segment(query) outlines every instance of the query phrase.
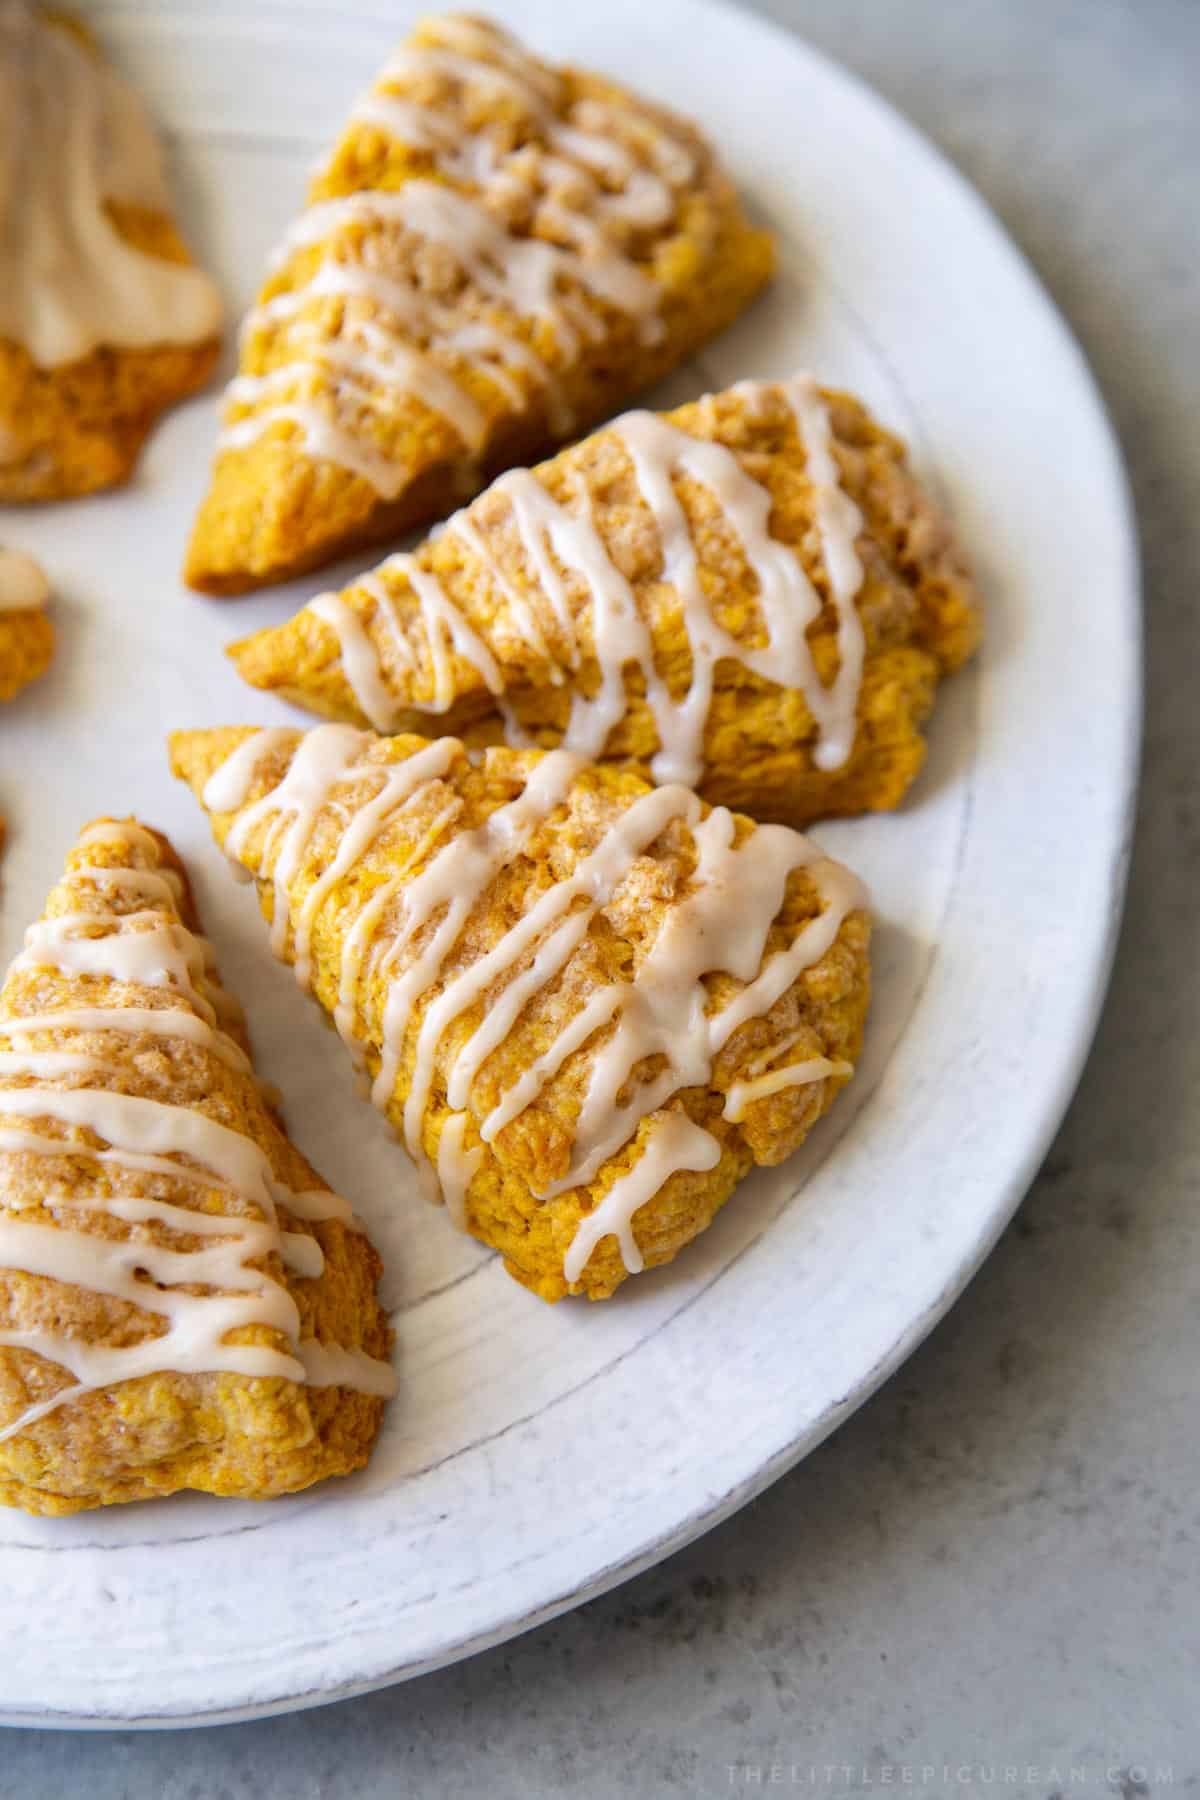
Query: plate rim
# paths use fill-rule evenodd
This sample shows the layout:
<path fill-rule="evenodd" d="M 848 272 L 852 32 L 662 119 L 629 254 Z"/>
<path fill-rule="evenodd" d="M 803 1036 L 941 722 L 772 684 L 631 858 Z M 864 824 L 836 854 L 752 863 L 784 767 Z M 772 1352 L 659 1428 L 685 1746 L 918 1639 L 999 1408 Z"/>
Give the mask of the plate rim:
<path fill-rule="evenodd" d="M 919 1345 L 968 1286 L 1023 1199 L 1079 1084 L 1106 997 L 1121 924 L 1138 796 L 1144 699 L 1143 602 L 1136 512 L 1121 449 L 1101 388 L 1073 331 L 1027 256 L 982 195 L 942 149 L 871 84 L 787 26 L 724 0 L 686 0 L 694 10 L 734 24 L 762 50 L 809 61 L 825 81 L 852 92 L 904 140 L 909 152 L 939 174 L 974 217 L 978 231 L 1021 273 L 1094 412 L 1094 452 L 1102 457 L 1114 524 L 1121 539 L 1122 565 L 1113 587 L 1123 593 L 1123 666 L 1116 694 L 1120 715 L 1112 721 L 1121 791 L 1115 792 L 1109 841 L 1102 848 L 1108 887 L 1102 897 L 1104 928 L 1085 967 L 1077 964 L 1071 980 L 1067 1023 L 1061 1033 L 1056 1078 L 1013 1124 L 1018 1147 L 985 1215 L 981 1208 L 971 1246 L 936 1293 L 856 1382 L 778 1449 L 714 1499 L 707 1498 L 671 1528 L 656 1533 L 583 1582 L 525 1611 L 515 1611 L 485 1630 L 472 1630 L 428 1656 L 416 1657 L 379 1672 L 240 1705 L 142 1714 L 74 1713 L 69 1710 L 0 1708 L 0 1726 L 69 1730 L 179 1729 L 277 1716 L 370 1693 L 446 1666 L 535 1628 L 643 1573 L 734 1514 L 804 1458 L 868 1399 Z"/>

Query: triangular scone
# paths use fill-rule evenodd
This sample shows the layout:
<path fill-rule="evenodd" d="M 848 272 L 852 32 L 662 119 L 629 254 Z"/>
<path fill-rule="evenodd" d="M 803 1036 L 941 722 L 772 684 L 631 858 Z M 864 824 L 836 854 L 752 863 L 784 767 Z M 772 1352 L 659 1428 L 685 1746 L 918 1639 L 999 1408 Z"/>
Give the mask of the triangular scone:
<path fill-rule="evenodd" d="M 277 1497 L 366 1462 L 392 1382 L 388 1327 L 374 1295 L 379 1261 L 345 1202 L 330 1192 L 289 1141 L 255 1078 L 238 1009 L 219 984 L 181 866 L 166 840 L 131 820 L 103 819 L 86 828 L 0 991 L 0 1503 L 53 1515 L 189 1489 L 248 1498 Z"/>
<path fill-rule="evenodd" d="M 550 68 L 486 20 L 452 16 L 424 21 L 387 64 L 321 171 L 244 328 L 240 375 L 231 387 L 212 485 L 197 520 L 185 571 L 191 585 L 211 593 L 233 593 L 285 578 L 448 512 L 498 469 L 528 460 L 580 432 L 676 365 L 735 318 L 771 275 L 771 239 L 749 225 L 709 145 L 693 126 L 590 72 Z"/>
<path fill-rule="evenodd" d="M 395 556 L 339 594 L 321 595 L 289 622 L 235 644 L 230 652 L 245 678 L 329 716 L 392 730 L 457 730 L 473 743 L 498 739 L 569 748 L 693 786 L 710 802 L 790 824 L 896 806 L 924 761 L 923 727 L 940 677 L 967 659 L 980 637 L 979 598 L 945 521 L 909 469 L 903 446 L 852 399 L 800 377 L 781 383 L 746 383 L 666 415 L 631 413 L 533 471 L 510 471 L 412 555 Z"/>
<path fill-rule="evenodd" d="M 180 732 L 172 739 L 172 766 L 199 794 L 226 853 L 256 877 L 274 948 L 329 1012 L 432 1192 L 466 1230 L 502 1252 L 510 1274 L 551 1302 L 569 1292 L 604 1298 L 631 1272 L 669 1260 L 705 1227 L 751 1165 L 781 1162 L 831 1104 L 857 1059 L 868 995 L 868 923 L 861 885 L 795 832 L 707 808 L 689 791 L 587 764 L 574 755 L 495 748 L 473 757 L 456 739 L 382 738 L 329 724 L 304 735 L 284 729 Z"/>
<path fill-rule="evenodd" d="M 213 282 L 193 264 L 175 228 L 157 138 L 139 96 L 107 62 L 82 25 L 22 0 L 6 0 L 0 11 L 0 237 L 4 276 L 0 284 L 0 503 L 54 500 L 110 487 L 129 478 L 142 442 L 160 413 L 204 384 L 217 354 L 223 307 Z"/>
<path fill-rule="evenodd" d="M 51 663 L 54 649 L 54 629 L 45 610 L 49 597 L 49 585 L 39 564 L 25 553 L 0 547 L 0 701 L 10 700 L 24 687 L 42 675 Z"/>

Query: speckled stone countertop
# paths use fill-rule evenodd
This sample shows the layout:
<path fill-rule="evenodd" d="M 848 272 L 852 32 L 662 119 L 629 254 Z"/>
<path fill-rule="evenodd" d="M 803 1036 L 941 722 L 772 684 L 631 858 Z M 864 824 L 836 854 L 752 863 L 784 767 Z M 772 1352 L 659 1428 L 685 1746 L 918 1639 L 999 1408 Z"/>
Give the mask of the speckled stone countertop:
<path fill-rule="evenodd" d="M 0 1800 L 317 1800 L 390 1800 L 399 1795 L 598 1795 L 909 1792 L 1067 1799 L 1171 1794 L 1200 1784 L 1200 1356 L 1200 698 L 1200 362 L 1199 358 L 1200 0 L 768 0 L 765 10 L 862 74 L 924 129 L 975 182 L 1034 262 L 1092 360 L 1125 448 L 1139 509 L 1146 578 L 1149 669 L 1145 779 L 1127 915 L 1111 995 L 1079 1096 L 1028 1200 L 983 1271 L 928 1343 L 836 1436 L 747 1510 L 654 1572 L 513 1644 L 404 1687 L 312 1714 L 173 1737 L 0 1735 Z"/>

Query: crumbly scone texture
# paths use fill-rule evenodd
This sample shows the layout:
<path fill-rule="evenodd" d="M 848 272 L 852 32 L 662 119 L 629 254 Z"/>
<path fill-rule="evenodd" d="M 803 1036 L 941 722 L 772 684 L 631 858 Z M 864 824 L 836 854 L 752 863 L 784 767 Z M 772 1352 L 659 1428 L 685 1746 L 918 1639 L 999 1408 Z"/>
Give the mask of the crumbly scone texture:
<path fill-rule="evenodd" d="M 77 361 L 54 368 L 39 368 L 22 345 L 0 337 L 0 503 L 19 504 L 75 497 L 120 485 L 129 479 L 144 441 L 160 414 L 204 385 L 220 352 L 218 337 L 192 345 L 172 345 L 133 350 L 101 347 Z M 172 219 L 161 212 L 125 202 L 110 202 L 107 209 L 113 226 L 123 239 L 144 254 L 185 265 L 193 261 Z M 46 8 L 50 22 L 76 36 L 92 55 L 102 54 L 90 31 L 75 17 Z"/>
<path fill-rule="evenodd" d="M 244 1498 L 272 1498 L 363 1466 L 382 1422 L 382 1400 L 350 1389 L 310 1387 L 277 1377 L 161 1372 L 83 1392 L 0 1443 L 0 1503 L 51 1516 L 188 1489 Z M 0 1128 L 64 1140 L 71 1148 L 53 1156 L 0 1146 L 0 1221 L 88 1230 L 99 1238 L 137 1238 L 184 1251 L 210 1244 L 153 1220 L 133 1225 L 86 1204 L 124 1194 L 209 1214 L 261 1216 L 225 1188 L 98 1161 L 101 1142 L 88 1128 L 4 1113 L 4 1093 L 17 1087 L 70 1087 L 73 1078 L 0 1073 Z M 21 1037 L 21 1049 L 80 1053 L 100 1059 L 110 1072 L 74 1078 L 81 1085 L 184 1105 L 251 1139 L 268 1157 L 274 1175 L 297 1193 L 326 1187 L 287 1137 L 255 1080 L 197 1043 L 152 1033 L 53 1027 Z M 49 896 L 44 916 L 118 912 L 177 920 L 190 933 L 199 929 L 185 871 L 165 837 L 122 839 L 119 823 L 110 841 L 94 830 L 69 854 L 65 875 Z M 367 1238 L 336 1219 L 312 1223 L 295 1219 L 280 1206 L 283 1228 L 316 1238 L 325 1259 L 321 1276 L 303 1279 L 284 1267 L 274 1252 L 261 1265 L 291 1293 L 300 1314 L 301 1336 L 386 1358 L 391 1335 L 374 1293 L 380 1264 Z M 133 1345 L 162 1331 L 163 1319 L 126 1301 L 18 1270 L 0 1259 L 0 1331 L 46 1330 L 97 1345 Z M 145 986 L 45 967 L 12 968 L 0 993 L 0 1022 L 46 1011 L 85 1007 L 190 1008 L 187 996 L 174 986 Z M 27 1410 L 74 1383 L 68 1371 L 25 1348 L 0 1345 L 0 1432 Z M 87 877 L 93 867 L 170 870 L 182 881 L 178 906 Z M 230 1340 L 288 1349 L 281 1333 L 253 1324 L 231 1333 Z M 244 1027 L 231 1019 L 224 1028 L 247 1051 Z M 139 927 L 105 925 L 98 917 L 96 934 Z"/>
<path fill-rule="evenodd" d="M 573 345 L 553 322 L 486 293 L 450 251 L 384 220 L 354 221 L 288 256 L 261 289 L 264 304 L 308 283 L 323 263 L 362 263 L 440 306 L 462 331 L 498 330 L 533 352 L 554 379 L 557 409 L 540 377 L 514 360 L 501 383 L 443 342 L 412 341 L 463 388 L 487 421 L 481 448 L 469 453 L 453 424 L 411 393 L 399 393 L 357 420 L 373 452 L 404 472 L 399 493 L 384 499 L 364 476 L 306 454 L 297 424 L 280 419 L 248 445 L 221 450 L 194 531 L 184 573 L 192 587 L 228 595 L 290 577 L 444 515 L 503 468 L 526 463 L 590 426 L 680 363 L 737 317 L 772 275 L 771 237 L 749 223 L 712 149 L 694 126 L 587 71 L 534 64 L 560 125 L 597 116 L 641 172 L 655 169 L 654 130 L 665 125 L 691 159 L 692 176 L 676 191 L 672 218 L 641 225 L 603 215 L 603 231 L 659 289 L 659 332 L 648 337 L 629 314 L 560 277 L 557 290 L 573 321 L 586 320 Z M 465 76 L 452 56 L 443 70 L 381 77 L 376 92 L 437 109 L 454 140 L 485 140 L 500 159 L 520 150 L 520 174 L 483 198 L 487 210 L 514 239 L 569 244 L 548 192 L 562 165 L 547 143 L 545 124 L 511 89 Z M 396 190 L 412 179 L 445 179 L 463 192 L 479 192 L 471 182 L 435 171 L 435 157 L 367 121 L 354 121 L 311 186 L 310 204 L 367 190 Z M 253 376 L 312 360 L 362 322 L 375 327 L 384 315 L 373 299 L 313 298 L 295 317 L 258 324 L 242 348 L 241 373 Z M 435 50 L 443 43 L 436 18 L 419 25 L 411 43 Z M 351 402 L 326 377 L 319 404 L 345 412 Z M 496 40 L 486 59 L 501 66 L 516 46 L 479 21 Z M 231 421 L 254 409 L 233 405 Z"/>
<path fill-rule="evenodd" d="M 749 1071 L 817 1055 L 852 1065 L 858 1056 L 869 995 L 869 920 L 862 909 L 848 913 L 829 949 L 788 987 L 769 1012 L 736 1030 L 714 1062 L 708 1087 L 682 1090 L 642 1121 L 636 1136 L 587 1183 L 548 1199 L 538 1194 L 566 1173 L 595 1050 L 609 1035 L 605 1026 L 570 1056 L 533 1102 L 485 1145 L 478 1125 L 602 985 L 634 979 L 671 910 L 687 895 L 696 854 L 690 831 L 677 820 L 631 865 L 558 975 L 525 1005 L 507 1037 L 479 1067 L 468 1100 L 465 1148 L 481 1158 L 466 1193 L 465 1222 L 474 1237 L 500 1251 L 511 1276 L 549 1302 L 573 1292 L 597 1300 L 611 1295 L 628 1273 L 613 1236 L 598 1242 L 576 1283 L 566 1281 L 563 1261 L 580 1224 L 643 1154 L 647 1138 L 665 1111 L 682 1113 L 717 1139 L 721 1159 L 709 1173 L 676 1172 L 634 1216 L 634 1235 L 647 1267 L 668 1262 L 707 1226 L 752 1166 L 777 1164 L 798 1147 L 848 1079 L 840 1074 L 754 1100 L 738 1124 L 722 1117 L 726 1095 Z M 345 939 L 380 886 L 401 871 L 406 882 L 420 876 L 448 836 L 471 830 L 521 792 L 541 753 L 494 747 L 477 759 L 460 750 L 443 779 L 429 783 L 401 810 L 347 875 L 329 886 L 311 919 L 312 992 L 328 1012 L 336 1007 Z M 639 777 L 611 768 L 584 766 L 566 798 L 482 891 L 437 979 L 413 1009 L 387 1116 L 401 1130 L 421 1021 L 449 980 L 482 957 L 549 887 L 573 871 L 619 816 L 650 789 Z M 492 1008 L 508 977 L 501 975 L 443 1034 L 420 1134 L 425 1153 L 436 1165 L 440 1136 L 453 1115 L 446 1094 L 446 1067 Z M 318 815 L 310 844 L 288 888 L 286 959 L 292 958 L 294 921 L 340 839 L 359 794 L 347 789 Z M 206 782 L 249 734 L 242 727 L 174 734 L 171 765 L 201 798 Z M 378 1073 L 388 979 L 378 956 L 359 976 L 352 1029 L 369 1073 Z M 787 948 L 823 905 L 809 871 L 793 871 L 764 956 Z M 273 872 L 281 839 L 266 816 L 249 833 L 237 859 L 256 877 L 263 914 L 274 916 Z M 247 797 L 247 806 L 279 784 L 295 751 L 297 739 L 265 756 Z M 405 760 L 427 746 L 418 736 L 378 738 L 366 759 L 384 764 Z M 722 1008 L 744 985 L 730 974 L 705 978 L 712 1010 Z M 383 913 L 376 942 L 393 939 L 403 916 L 403 887 Z M 210 814 L 214 835 L 223 844 L 239 814 Z M 421 931 L 389 974 L 399 976 L 427 942 Z M 738 818 L 737 842 L 756 829 L 750 819 Z M 639 1065 L 633 1079 L 651 1079 L 658 1069 Z"/>
<path fill-rule="evenodd" d="M 764 819 L 802 826 L 819 818 L 895 808 L 923 765 L 924 733 L 939 680 L 969 658 L 982 634 L 979 595 L 947 520 L 910 469 L 904 444 L 845 392 L 823 390 L 841 486 L 863 516 L 856 548 L 865 573 L 856 603 L 866 642 L 854 748 L 841 768 L 824 772 L 814 761 L 817 726 L 802 692 L 776 685 L 731 658 L 719 661 L 703 747 L 702 797 Z M 599 684 L 590 589 L 545 543 L 570 598 L 577 664 L 557 612 L 524 549 L 502 484 L 478 498 L 465 514 L 486 550 L 486 560 L 454 529 L 430 537 L 416 554 L 417 567 L 430 571 L 497 662 L 509 708 L 531 741 L 547 749 L 562 741 L 575 693 L 594 694 Z M 795 417 L 781 386 L 726 390 L 665 415 L 680 432 L 723 445 L 769 494 L 771 537 L 793 549 L 824 605 L 807 633 L 816 673 L 828 684 L 838 669 L 837 617 L 814 516 L 816 499 Z M 567 510 L 587 510 L 613 564 L 627 580 L 652 637 L 656 667 L 676 700 L 689 690 L 692 663 L 681 600 L 665 576 L 662 541 L 625 446 L 613 430 L 601 430 L 533 471 L 538 481 Z M 431 646 L 424 614 L 407 574 L 384 566 L 369 582 L 353 584 L 339 596 L 362 624 L 404 729 L 458 732 L 473 744 L 501 739 L 503 722 L 477 665 L 450 645 Z M 336 631 L 305 609 L 284 624 L 233 644 L 230 653 L 244 678 L 331 718 L 366 723 L 344 669 Z M 706 597 L 720 626 L 749 649 L 766 642 L 755 576 L 715 494 L 678 470 L 672 484 L 688 524 Z M 660 744 L 641 673 L 625 670 L 626 711 L 609 736 L 604 757 L 645 773 Z M 441 717 L 431 711 L 439 664 L 450 667 L 449 708 Z M 531 610 L 556 667 L 521 624 L 513 593 Z"/>
<path fill-rule="evenodd" d="M 24 347 L 8 339 L 0 340 L 0 503 L 18 504 L 66 499 L 121 485 L 130 478 L 144 440 L 162 412 L 205 385 L 219 352 L 218 338 L 193 345 L 165 345 L 145 349 L 99 348 L 79 360 L 56 368 L 38 368 Z M 162 214 L 124 203 L 110 203 L 108 210 L 115 228 L 126 241 L 148 254 L 181 264 L 192 260 L 171 219 Z"/>
<path fill-rule="evenodd" d="M 44 608 L 39 607 L 0 612 L 0 702 L 10 700 L 26 686 L 45 673 L 53 657 L 55 639 L 53 626 Z"/>

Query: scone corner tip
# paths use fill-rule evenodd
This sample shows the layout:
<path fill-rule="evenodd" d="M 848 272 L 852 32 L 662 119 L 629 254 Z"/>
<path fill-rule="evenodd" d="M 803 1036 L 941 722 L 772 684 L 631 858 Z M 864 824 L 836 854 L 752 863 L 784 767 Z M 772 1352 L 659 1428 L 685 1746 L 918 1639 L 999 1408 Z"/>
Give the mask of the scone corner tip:
<path fill-rule="evenodd" d="M 251 726 L 223 726 L 208 728 L 196 728 L 171 731 L 167 738 L 169 766 L 172 774 L 189 785 L 201 800 L 204 788 L 212 773 L 223 764 L 240 743 L 257 732 L 258 728 Z"/>
<path fill-rule="evenodd" d="M 261 690 L 270 690 L 275 684 L 272 676 L 279 657 L 272 653 L 281 627 L 269 627 L 264 630 L 239 638 L 227 645 L 224 653 L 248 686 Z"/>

